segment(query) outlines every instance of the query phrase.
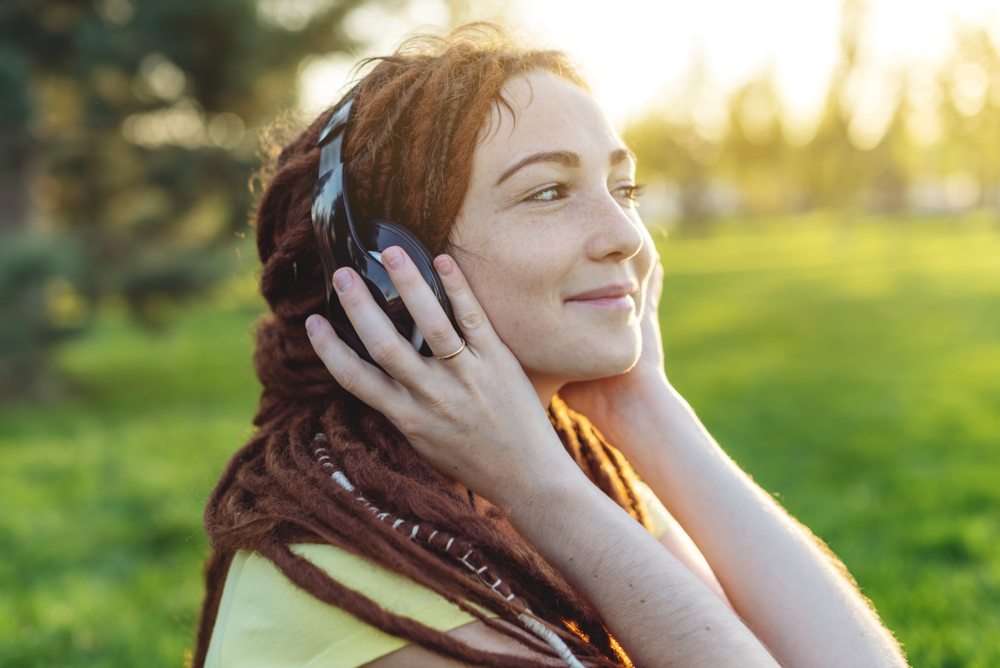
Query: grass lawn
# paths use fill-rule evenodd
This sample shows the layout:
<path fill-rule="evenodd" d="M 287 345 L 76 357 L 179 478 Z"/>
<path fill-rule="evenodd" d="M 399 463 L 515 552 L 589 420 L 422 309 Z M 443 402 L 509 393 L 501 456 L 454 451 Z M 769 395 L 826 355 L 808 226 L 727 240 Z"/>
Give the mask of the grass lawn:
<path fill-rule="evenodd" d="M 666 274 L 662 314 L 668 376 L 735 460 L 838 553 L 904 646 L 913 666 L 984 667 L 1000 664 L 1000 221 L 972 215 L 958 219 L 845 219 L 819 215 L 782 220 L 721 223 L 708 238 L 659 237 Z M 251 365 L 253 323 L 260 311 L 249 270 L 206 301 L 179 314 L 172 329 L 157 335 L 140 332 L 110 309 L 88 336 L 62 349 L 57 362 L 81 390 L 51 406 L 15 405 L 0 408 L 0 501 L 6 511 L 0 515 L 0 666 L 179 666 L 189 649 L 202 593 L 201 565 L 208 549 L 200 518 L 206 498 L 230 453 L 247 439 L 259 389 Z"/>

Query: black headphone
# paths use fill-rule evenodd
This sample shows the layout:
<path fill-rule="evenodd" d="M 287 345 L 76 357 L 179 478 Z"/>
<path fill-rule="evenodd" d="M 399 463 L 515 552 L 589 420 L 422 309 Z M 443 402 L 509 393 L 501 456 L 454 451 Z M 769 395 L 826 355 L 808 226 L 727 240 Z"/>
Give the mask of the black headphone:
<path fill-rule="evenodd" d="M 341 159 L 341 148 L 353 102 L 353 90 L 348 98 L 332 116 L 320 134 L 316 144 L 321 150 L 319 172 L 311 214 L 315 235 L 325 274 L 328 318 L 338 335 L 367 362 L 381 368 L 371 357 L 347 316 L 332 286 L 332 274 L 341 266 L 351 267 L 360 275 L 376 302 L 391 320 L 398 332 L 424 356 L 433 356 L 432 351 L 417 328 L 381 260 L 381 251 L 395 244 L 403 248 L 430 287 L 457 332 L 462 335 L 443 285 L 432 263 L 433 256 L 415 235 L 401 224 L 381 218 L 356 224 L 352 216 L 344 164 Z"/>

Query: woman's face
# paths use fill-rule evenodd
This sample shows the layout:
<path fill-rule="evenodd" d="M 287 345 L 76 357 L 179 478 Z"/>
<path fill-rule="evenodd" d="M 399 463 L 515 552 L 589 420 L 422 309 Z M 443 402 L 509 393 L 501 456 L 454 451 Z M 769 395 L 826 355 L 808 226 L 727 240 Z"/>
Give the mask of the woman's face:
<path fill-rule="evenodd" d="M 631 198 L 635 169 L 634 160 L 592 97 L 569 81 L 540 69 L 508 80 L 503 93 L 516 112 L 516 121 L 504 104 L 497 105 L 474 154 L 469 188 L 451 235 L 449 253 L 456 258 L 500 338 L 517 357 L 545 406 L 563 383 L 624 374 L 637 362 L 641 351 L 640 316 L 646 295 L 641 291 L 654 267 L 656 252 Z M 574 295 L 620 283 L 636 289 L 632 296 L 614 305 L 569 300 Z"/>

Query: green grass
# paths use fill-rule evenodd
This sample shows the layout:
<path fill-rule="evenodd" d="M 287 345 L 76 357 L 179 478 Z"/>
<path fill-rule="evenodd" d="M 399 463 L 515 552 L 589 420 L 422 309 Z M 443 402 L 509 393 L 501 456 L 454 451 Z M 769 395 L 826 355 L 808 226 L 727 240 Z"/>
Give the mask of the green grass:
<path fill-rule="evenodd" d="M 845 562 L 917 666 L 1000 666 L 1000 409 L 1000 221 L 972 217 L 961 220 L 832 220 L 819 217 L 756 226 L 724 225 L 713 239 L 668 240 L 662 247 L 667 275 L 662 307 L 667 373 L 722 445 L 766 489 L 778 495 L 785 507 L 826 541 Z"/>
<path fill-rule="evenodd" d="M 952 219 L 850 219 L 819 215 L 778 221 L 737 221 L 718 225 L 712 237 L 659 239 L 666 275 L 662 312 L 668 376 L 735 460 L 838 553 L 903 644 L 914 666 L 1000 666 L 1000 305 L 1000 222 L 981 215 Z M 25 405 L 0 408 L 0 546 L 0 666 L 178 666 L 189 649 L 202 591 L 201 566 L 208 547 L 200 523 L 205 499 L 230 453 L 247 439 L 258 392 L 251 364 L 253 322 L 259 312 L 249 273 L 206 302 L 180 313 L 172 330 L 158 336 L 140 332 L 110 312 L 87 337 L 60 351 L 59 364 L 81 389 L 75 396 L 47 406 Z"/>

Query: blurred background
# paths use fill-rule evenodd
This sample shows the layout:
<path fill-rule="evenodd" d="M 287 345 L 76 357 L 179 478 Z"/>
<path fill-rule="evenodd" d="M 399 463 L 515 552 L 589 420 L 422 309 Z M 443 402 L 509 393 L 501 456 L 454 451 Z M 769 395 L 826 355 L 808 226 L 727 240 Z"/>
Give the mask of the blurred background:
<path fill-rule="evenodd" d="M 201 566 L 208 552 L 200 514 L 228 456 L 248 438 L 259 390 L 251 364 L 253 323 L 265 310 L 255 286 L 257 264 L 249 215 L 260 184 L 252 176 L 276 127 L 297 128 L 338 98 L 357 59 L 390 51 L 409 31 L 482 19 L 503 21 L 528 40 L 569 51 L 639 160 L 639 180 L 647 185 L 640 210 L 659 247 L 667 271 L 661 317 L 669 377 L 732 457 L 843 559 L 916 666 L 1000 666 L 1000 7 L 993 1 L 787 0 L 671 2 L 616 1 L 613 8 L 567 0 L 173 0 L 169 2 L 8 0 L 0 6 L 0 502 L 0 666 L 177 666 L 189 658 L 202 591 Z"/>

